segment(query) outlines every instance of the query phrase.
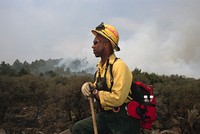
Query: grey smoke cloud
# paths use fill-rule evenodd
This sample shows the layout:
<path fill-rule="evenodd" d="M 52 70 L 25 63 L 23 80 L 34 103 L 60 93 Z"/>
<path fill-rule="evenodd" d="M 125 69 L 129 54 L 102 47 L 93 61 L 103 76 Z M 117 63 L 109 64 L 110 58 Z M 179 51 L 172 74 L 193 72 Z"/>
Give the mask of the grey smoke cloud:
<path fill-rule="evenodd" d="M 199 39 L 200 32 L 200 9 L 196 7 L 197 0 L 195 4 L 188 3 L 187 9 L 181 6 L 176 9 L 171 10 L 167 15 L 163 16 L 161 14 L 155 18 L 144 23 L 135 28 L 135 34 L 131 36 L 128 40 L 126 40 L 121 43 L 123 48 L 124 52 L 119 54 L 124 58 L 124 60 L 128 62 L 131 68 L 136 67 L 140 68 L 144 71 L 155 72 L 161 74 L 179 74 L 191 77 L 200 78 L 200 37 Z"/>
<path fill-rule="evenodd" d="M 57 66 L 59 67 L 63 67 L 65 70 L 65 72 L 68 68 L 71 72 L 80 72 L 84 71 L 88 73 L 93 73 L 91 74 L 95 73 L 95 69 L 94 66 L 93 66 L 88 62 L 87 58 L 75 58 L 77 59 L 69 58 L 64 58 L 66 59 L 62 59 Z"/>

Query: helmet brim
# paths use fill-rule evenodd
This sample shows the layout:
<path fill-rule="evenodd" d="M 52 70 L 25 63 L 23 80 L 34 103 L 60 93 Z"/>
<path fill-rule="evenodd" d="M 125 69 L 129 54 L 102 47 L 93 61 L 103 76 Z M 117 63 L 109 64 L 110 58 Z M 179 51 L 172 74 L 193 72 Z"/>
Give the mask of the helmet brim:
<path fill-rule="evenodd" d="M 120 51 L 120 46 L 119 48 L 118 44 L 115 43 L 110 39 L 103 33 L 101 31 L 95 30 L 91 30 L 91 32 L 95 35 L 93 36 L 97 36 L 97 34 L 99 34 L 106 38 L 106 39 L 110 40 L 110 41 L 112 45 L 114 50 L 116 51 Z"/>

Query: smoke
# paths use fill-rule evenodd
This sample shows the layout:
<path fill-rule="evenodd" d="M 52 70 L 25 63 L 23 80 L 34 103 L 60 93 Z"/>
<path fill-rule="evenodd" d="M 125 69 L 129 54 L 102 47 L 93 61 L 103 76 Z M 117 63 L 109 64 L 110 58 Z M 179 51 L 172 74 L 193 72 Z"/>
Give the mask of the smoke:
<path fill-rule="evenodd" d="M 119 53 L 119 54 L 128 64 L 132 69 L 136 67 L 148 72 L 154 72 L 160 74 L 165 74 L 169 75 L 174 74 L 184 75 L 188 77 L 200 78 L 200 37 L 199 39 L 200 31 L 200 9 L 193 3 L 192 5 L 191 3 L 187 5 L 187 8 L 184 8 L 186 3 L 182 3 L 182 6 L 169 12 L 163 16 L 163 14 L 159 15 L 155 18 L 146 22 L 147 23 L 138 24 L 139 26 L 135 28 L 135 32 L 130 38 L 126 40 L 121 42 L 121 47 L 123 52 Z M 195 3 L 198 5 L 199 1 Z"/>
<path fill-rule="evenodd" d="M 94 67 L 87 61 L 87 58 L 78 58 L 74 59 L 70 58 L 67 58 L 63 59 L 59 62 L 57 66 L 60 67 L 62 67 L 66 70 L 64 71 L 69 70 L 72 72 L 80 72 L 84 71 L 88 73 L 92 73 L 92 75 L 95 71 Z"/>
<path fill-rule="evenodd" d="M 190 77 L 200 78 L 200 44 L 200 15 L 199 0 L 190 1 L 186 0 L 148 1 L 132 1 L 127 2 L 111 1 L 106 3 L 102 2 L 98 3 L 89 1 L 69 3 L 68 1 L 54 2 L 44 2 L 39 1 L 35 2 L 25 2 L 19 1 L 15 2 L 5 1 L 0 1 L 0 13 L 1 17 L 0 32 L 0 60 L 4 60 L 11 62 L 17 59 L 31 61 L 38 59 L 42 59 L 66 57 L 87 57 L 88 64 L 83 58 L 77 58 L 84 61 L 79 64 L 64 58 L 60 64 L 66 68 L 70 68 L 74 71 L 80 71 L 85 69 L 90 71 L 90 67 L 94 67 L 97 62 L 91 48 L 93 35 L 89 31 L 102 21 L 106 23 L 114 25 L 118 29 L 120 36 L 120 40 L 119 44 L 122 51 L 116 54 L 127 63 L 132 71 L 136 66 L 144 71 L 170 75 L 171 74 L 178 74 Z M 93 15 L 94 10 L 99 16 Z M 107 7 L 101 10 L 102 6 Z M 114 8 L 124 4 L 119 8 Z"/>

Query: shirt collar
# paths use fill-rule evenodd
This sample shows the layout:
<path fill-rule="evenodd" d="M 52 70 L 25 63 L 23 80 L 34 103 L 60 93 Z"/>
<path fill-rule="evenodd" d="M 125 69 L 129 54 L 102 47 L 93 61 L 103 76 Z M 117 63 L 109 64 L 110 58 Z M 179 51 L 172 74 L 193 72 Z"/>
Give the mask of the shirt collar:
<path fill-rule="evenodd" d="M 114 55 L 113 53 L 109 58 L 109 64 L 113 64 L 114 60 L 115 62 L 116 57 L 115 53 Z M 98 68 L 104 68 L 106 67 L 107 61 L 106 62 L 103 67 L 102 67 L 101 60 L 97 65 Z"/>

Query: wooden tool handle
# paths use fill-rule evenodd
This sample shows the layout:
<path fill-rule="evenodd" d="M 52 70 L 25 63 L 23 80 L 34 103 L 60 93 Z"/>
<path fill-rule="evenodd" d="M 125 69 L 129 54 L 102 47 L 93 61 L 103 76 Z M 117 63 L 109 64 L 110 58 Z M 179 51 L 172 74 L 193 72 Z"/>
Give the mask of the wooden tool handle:
<path fill-rule="evenodd" d="M 90 96 L 89 99 L 90 103 L 90 107 L 92 115 L 93 126 L 94 130 L 94 134 L 98 134 L 96 121 L 94 109 L 94 102 L 92 96 Z"/>

